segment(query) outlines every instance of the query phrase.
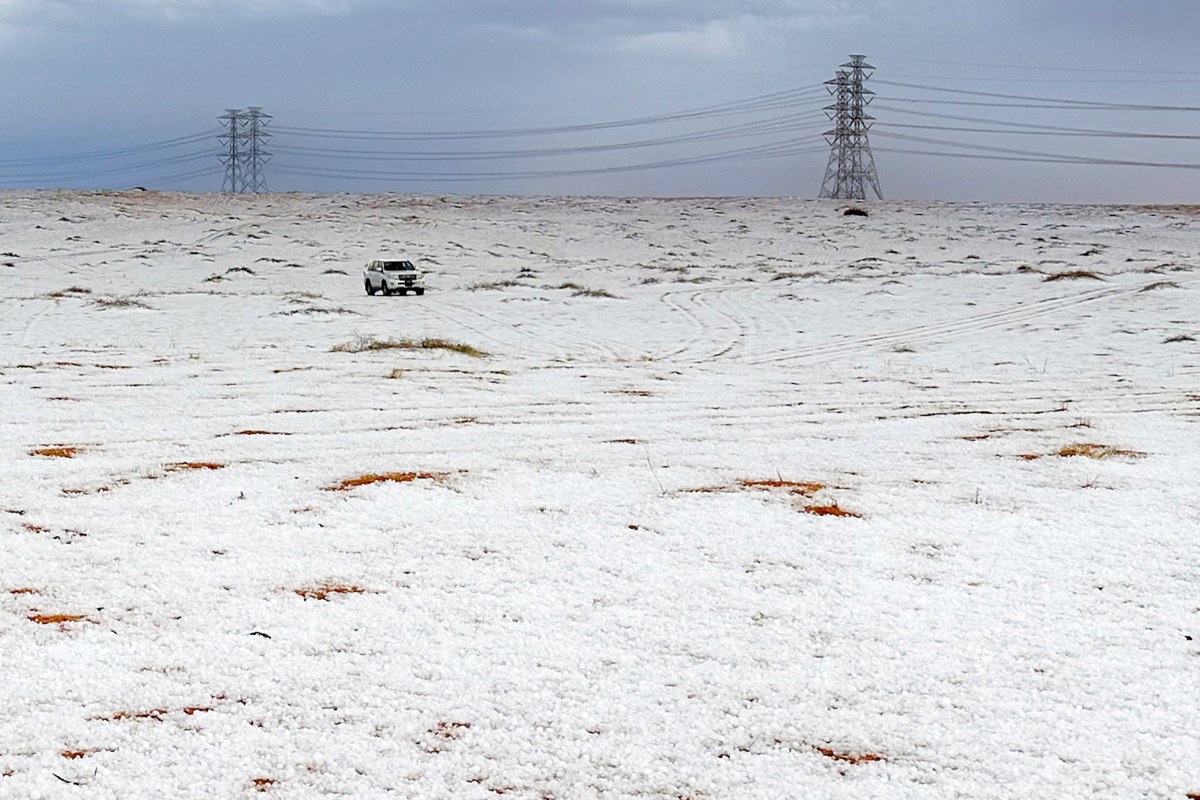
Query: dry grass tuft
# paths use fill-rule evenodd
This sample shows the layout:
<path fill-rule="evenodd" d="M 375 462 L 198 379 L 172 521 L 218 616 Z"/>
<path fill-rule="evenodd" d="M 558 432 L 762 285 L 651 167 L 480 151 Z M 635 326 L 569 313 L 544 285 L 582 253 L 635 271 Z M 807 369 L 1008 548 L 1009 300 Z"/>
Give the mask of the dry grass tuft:
<path fill-rule="evenodd" d="M 31 614 L 27 618 L 33 622 L 46 625 L 83 621 L 87 619 L 84 615 L 62 614 Z"/>
<path fill-rule="evenodd" d="M 801 509 L 806 513 L 825 516 L 861 518 L 861 514 L 843 509 L 836 502 L 826 505 L 807 505 Z"/>
<path fill-rule="evenodd" d="M 74 295 L 82 295 L 91 294 L 91 290 L 87 288 L 78 286 L 72 286 L 65 289 L 50 292 L 46 297 L 55 298 L 61 298 Z"/>
<path fill-rule="evenodd" d="M 283 432 L 257 429 L 244 429 L 246 430 L 235 431 L 232 435 L 248 436 L 255 435 L 291 435 L 287 432 Z"/>
<path fill-rule="evenodd" d="M 91 300 L 92 304 L 105 308 L 151 308 L 148 304 L 141 300 L 133 297 L 124 296 L 122 297 L 101 297 Z"/>
<path fill-rule="evenodd" d="M 165 466 L 167 472 L 195 471 L 204 470 L 218 470 L 223 468 L 227 465 L 214 462 L 175 462 Z"/>
<path fill-rule="evenodd" d="M 523 286 L 519 281 L 510 279 L 486 282 L 479 282 L 466 287 L 469 291 L 492 290 L 508 288 L 512 287 Z"/>
<path fill-rule="evenodd" d="M 81 749 L 79 750 L 64 750 L 60 752 L 60 756 L 66 759 L 80 759 L 95 751 L 87 749 Z"/>
<path fill-rule="evenodd" d="M 327 583 L 320 585 L 322 586 L 294 589 L 294 593 L 306 600 L 311 599 L 327 601 L 330 595 L 337 595 L 360 594 L 365 593 L 365 589 L 356 585 Z"/>
<path fill-rule="evenodd" d="M 100 717 L 92 718 L 93 720 L 108 721 L 121 721 L 126 720 L 149 719 L 156 721 L 160 721 L 169 713 L 167 709 L 163 708 L 156 708 L 143 711 L 124 711 L 115 713 L 107 717 Z"/>
<path fill-rule="evenodd" d="M 572 295 L 574 297 L 606 298 L 615 299 L 616 295 L 606 290 L 590 288 L 579 288 L 574 291 Z"/>
<path fill-rule="evenodd" d="M 814 746 L 814 750 L 821 755 L 834 760 L 856 765 L 864 763 L 884 761 L 883 757 L 875 754 L 868 753 L 860 754 L 838 751 L 831 748 L 820 746 Z"/>
<path fill-rule="evenodd" d="M 1174 281 L 1168 280 L 1163 280 L 1150 283 L 1140 289 L 1139 292 L 1145 292 L 1170 288 L 1180 288 L 1180 284 Z"/>
<path fill-rule="evenodd" d="M 81 448 L 72 446 L 52 446 L 48 447 L 38 448 L 29 451 L 29 455 L 46 457 L 65 458 L 72 458 L 81 451 Z"/>
<path fill-rule="evenodd" d="M 385 339 L 359 336 L 354 341 L 333 346 L 330 352 L 340 352 L 357 353 L 396 349 L 411 350 L 446 350 L 473 357 L 485 357 L 489 354 L 470 345 L 445 339 L 428 337 L 420 340 L 391 338 Z"/>
<path fill-rule="evenodd" d="M 1124 457 L 1137 458 L 1144 457 L 1146 453 L 1138 451 L 1117 448 L 1105 445 L 1093 443 L 1082 443 L 1062 446 L 1054 455 L 1062 457 L 1073 457 L 1078 456 L 1096 459 L 1103 459 L 1115 457 Z"/>
<path fill-rule="evenodd" d="M 264 777 L 252 778 L 250 782 L 252 788 L 256 791 L 261 792 L 265 792 L 277 782 L 273 779 Z"/>
<path fill-rule="evenodd" d="M 391 472 L 389 473 L 371 473 L 345 479 L 336 484 L 323 488 L 327 491 L 342 491 L 361 486 L 379 483 L 406 483 L 418 480 L 428 480 L 441 483 L 447 477 L 445 473 L 417 472 Z"/>
<path fill-rule="evenodd" d="M 1045 277 L 1042 282 L 1079 279 L 1104 280 L 1101 276 L 1094 272 L 1086 270 L 1074 270 L 1052 274 Z"/>
<path fill-rule="evenodd" d="M 8 593 L 15 596 L 23 595 L 40 594 L 37 589 L 30 587 L 19 587 L 17 588 L 9 589 Z"/>

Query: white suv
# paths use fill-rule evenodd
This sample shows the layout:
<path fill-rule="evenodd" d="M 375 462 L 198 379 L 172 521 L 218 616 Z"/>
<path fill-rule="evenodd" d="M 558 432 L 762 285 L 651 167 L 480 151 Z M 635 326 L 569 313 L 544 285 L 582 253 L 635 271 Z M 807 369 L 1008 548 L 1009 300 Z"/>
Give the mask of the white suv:
<path fill-rule="evenodd" d="M 405 295 L 411 290 L 418 295 L 423 295 L 425 290 L 423 273 L 409 260 L 372 260 L 364 268 L 364 284 L 367 294 L 372 296 L 378 291 L 386 295 L 394 293 Z"/>

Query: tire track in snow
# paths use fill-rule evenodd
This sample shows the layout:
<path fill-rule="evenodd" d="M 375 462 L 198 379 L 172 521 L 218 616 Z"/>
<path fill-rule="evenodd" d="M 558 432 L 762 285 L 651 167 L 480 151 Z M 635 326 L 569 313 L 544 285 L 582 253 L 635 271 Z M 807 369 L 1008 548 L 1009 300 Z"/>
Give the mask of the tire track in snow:
<path fill-rule="evenodd" d="M 859 353 L 890 345 L 924 343 L 1006 327 L 1043 318 L 1064 311 L 1125 295 L 1138 294 L 1145 286 L 1130 287 L 1106 287 L 1067 297 L 1052 298 L 988 313 L 973 315 L 952 321 L 915 326 L 886 333 L 859 337 L 843 336 L 841 340 L 801 348 L 777 350 L 743 359 L 742 363 L 753 365 L 778 364 L 799 361 L 827 360 L 841 356 Z"/>

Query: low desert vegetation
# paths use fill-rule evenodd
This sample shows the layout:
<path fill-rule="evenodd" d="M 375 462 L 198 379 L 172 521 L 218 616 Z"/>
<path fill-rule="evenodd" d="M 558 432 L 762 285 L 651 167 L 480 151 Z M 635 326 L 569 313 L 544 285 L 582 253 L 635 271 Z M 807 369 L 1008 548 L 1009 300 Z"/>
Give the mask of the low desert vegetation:
<path fill-rule="evenodd" d="M 114 297 L 99 297 L 92 300 L 91 303 L 102 308 L 143 308 L 147 309 L 152 308 L 142 300 L 131 296 L 116 296 Z"/>
<path fill-rule="evenodd" d="M 554 287 L 548 287 L 556 289 L 572 291 L 572 297 L 613 298 L 617 296 L 603 289 L 597 289 L 583 286 L 579 284 L 571 282 L 567 282 Z"/>
<path fill-rule="evenodd" d="M 91 294 L 91 290 L 87 288 L 79 286 L 72 286 L 65 289 L 50 292 L 47 296 L 51 298 L 59 298 Z"/>
<path fill-rule="evenodd" d="M 507 279 L 505 280 L 475 283 L 467 287 L 468 291 L 495 290 L 514 287 L 525 286 L 519 280 Z"/>
<path fill-rule="evenodd" d="M 1066 280 L 1076 280 L 1080 279 L 1097 280 L 1104 280 L 1101 276 L 1092 271 L 1086 270 L 1073 270 L 1047 275 L 1042 282 L 1048 282 Z"/>
<path fill-rule="evenodd" d="M 205 471 L 213 471 L 225 468 L 225 464 L 214 462 L 175 462 L 165 465 L 166 472 Z"/>
<path fill-rule="evenodd" d="M 1196 337 L 1190 334 L 1183 333 L 1171 336 L 1164 339 L 1164 343 L 1193 342 L 1197 341 Z"/>
<path fill-rule="evenodd" d="M 1145 452 L 1121 448 L 1095 443 L 1073 443 L 1061 447 L 1057 450 L 1047 454 L 1030 453 L 1020 455 L 1022 459 L 1032 461 L 1046 456 L 1055 457 L 1083 457 L 1098 460 L 1113 458 L 1139 458 L 1147 456 Z"/>
<path fill-rule="evenodd" d="M 410 339 L 406 338 L 398 339 L 394 338 L 380 339 L 373 337 L 360 336 L 351 342 L 334 345 L 330 352 L 362 353 L 389 350 L 445 350 L 477 358 L 489 356 L 488 353 L 465 343 L 439 338 Z"/>
<path fill-rule="evenodd" d="M 1152 282 L 1141 288 L 1138 292 L 1145 292 L 1170 288 L 1180 288 L 1180 284 L 1175 281 L 1166 280 Z"/>
<path fill-rule="evenodd" d="M 293 593 L 306 600 L 312 599 L 322 601 L 328 601 L 331 596 L 358 594 L 362 594 L 366 592 L 365 588 L 352 584 L 346 584 L 326 582 L 318 586 L 293 589 Z"/>
<path fill-rule="evenodd" d="M 1055 454 L 1060 457 L 1085 457 L 1095 459 L 1104 459 L 1116 457 L 1138 458 L 1144 457 L 1146 453 L 1129 449 L 1125 449 L 1094 443 L 1068 444 L 1060 448 Z"/>

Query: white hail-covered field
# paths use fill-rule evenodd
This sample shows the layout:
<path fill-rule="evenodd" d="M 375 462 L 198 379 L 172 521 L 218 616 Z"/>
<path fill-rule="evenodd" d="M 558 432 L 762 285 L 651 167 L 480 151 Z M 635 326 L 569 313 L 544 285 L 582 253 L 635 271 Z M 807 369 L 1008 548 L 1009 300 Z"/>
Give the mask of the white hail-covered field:
<path fill-rule="evenodd" d="M 832 201 L 725 199 L 639 200 L 0 192 L 0 796 L 19 798 L 1019 798 L 1171 798 L 1200 795 L 1200 252 L 1198 209 L 870 203 L 867 219 Z M 425 297 L 367 297 L 360 269 L 370 257 L 409 257 L 429 272 Z"/>

